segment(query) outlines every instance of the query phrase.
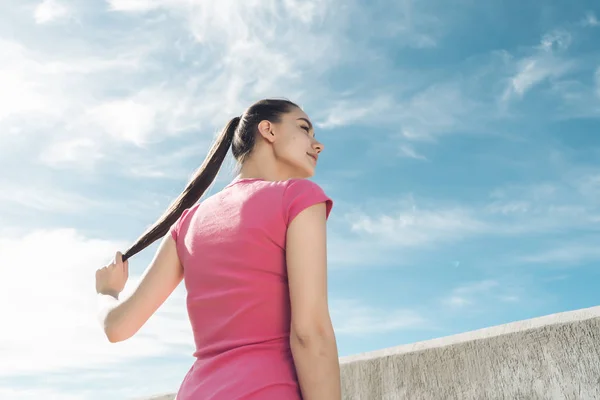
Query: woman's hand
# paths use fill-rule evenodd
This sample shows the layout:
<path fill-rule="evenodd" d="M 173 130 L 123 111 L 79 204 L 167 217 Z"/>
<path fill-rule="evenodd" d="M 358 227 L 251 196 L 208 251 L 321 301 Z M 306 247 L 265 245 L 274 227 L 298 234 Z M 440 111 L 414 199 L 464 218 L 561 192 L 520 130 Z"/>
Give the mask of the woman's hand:
<path fill-rule="evenodd" d="M 122 252 L 117 252 L 114 260 L 111 264 L 97 270 L 96 273 L 96 289 L 97 293 L 112 296 L 118 299 L 118 296 L 123 290 L 128 278 L 128 261 L 122 262 Z"/>

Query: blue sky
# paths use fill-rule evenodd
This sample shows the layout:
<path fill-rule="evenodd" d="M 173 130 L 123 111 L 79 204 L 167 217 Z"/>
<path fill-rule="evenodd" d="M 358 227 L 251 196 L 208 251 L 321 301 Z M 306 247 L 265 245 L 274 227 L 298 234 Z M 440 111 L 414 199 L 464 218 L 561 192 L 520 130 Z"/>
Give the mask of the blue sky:
<path fill-rule="evenodd" d="M 208 0 L 0 1 L 0 256 L 0 312 L 4 321 L 0 336 L 0 397 L 16 399 L 132 399 L 151 394 L 175 391 L 191 363 L 193 350 L 181 287 L 134 339 L 117 345 L 106 344 L 95 318 L 94 273 L 118 249 L 125 249 L 169 204 L 203 160 L 216 131 L 255 100 L 265 97 L 287 97 L 301 104 L 314 121 L 326 147 L 315 179 L 336 202 L 329 223 L 330 292 L 331 309 L 342 356 L 433 338 L 552 313 L 597 305 L 597 290 L 600 231 L 600 9 L 595 1 L 520 2 L 516 1 L 371 1 L 309 0 L 257 1 Z M 132 260 L 130 291 L 155 252 L 155 245 Z M 218 191 L 233 178 L 230 161 L 210 192 Z"/>

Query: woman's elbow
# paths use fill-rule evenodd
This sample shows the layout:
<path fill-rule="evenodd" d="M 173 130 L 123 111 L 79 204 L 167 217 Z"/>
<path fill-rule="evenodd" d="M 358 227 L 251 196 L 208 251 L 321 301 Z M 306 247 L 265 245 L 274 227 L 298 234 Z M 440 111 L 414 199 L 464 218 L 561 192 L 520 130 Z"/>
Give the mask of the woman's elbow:
<path fill-rule="evenodd" d="M 109 317 L 105 320 L 104 325 L 104 332 L 106 337 L 110 343 L 116 343 L 124 341 L 130 338 L 133 335 L 127 331 L 126 327 L 122 324 L 117 323 L 117 321 L 111 321 L 110 314 Z"/>
<path fill-rule="evenodd" d="M 120 330 L 115 328 L 116 327 L 105 326 L 104 331 L 106 337 L 110 343 L 118 343 L 128 339 L 128 336 L 124 334 L 125 333 Z"/>
<path fill-rule="evenodd" d="M 293 326 L 290 333 L 290 339 L 292 343 L 301 347 L 306 347 L 316 343 L 329 342 L 335 342 L 335 334 L 333 328 L 330 323 L 324 323 L 322 324 L 315 324 L 300 326 Z"/>

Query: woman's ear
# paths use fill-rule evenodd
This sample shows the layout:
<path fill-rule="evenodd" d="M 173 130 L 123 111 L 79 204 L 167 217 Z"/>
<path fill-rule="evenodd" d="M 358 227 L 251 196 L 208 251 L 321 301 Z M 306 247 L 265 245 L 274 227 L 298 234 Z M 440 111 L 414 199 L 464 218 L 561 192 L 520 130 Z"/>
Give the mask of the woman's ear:
<path fill-rule="evenodd" d="M 273 130 L 274 126 L 271 122 L 267 120 L 262 120 L 258 125 L 258 131 L 259 133 L 262 137 L 270 142 L 274 142 L 276 136 L 274 131 Z"/>

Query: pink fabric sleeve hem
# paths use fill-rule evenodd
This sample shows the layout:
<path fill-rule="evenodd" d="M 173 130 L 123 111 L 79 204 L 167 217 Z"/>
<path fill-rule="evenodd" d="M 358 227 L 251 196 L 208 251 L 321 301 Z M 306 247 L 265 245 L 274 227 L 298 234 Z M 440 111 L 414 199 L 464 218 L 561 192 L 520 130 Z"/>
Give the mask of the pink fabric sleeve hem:
<path fill-rule="evenodd" d="M 306 209 L 314 205 L 322 203 L 326 203 L 326 218 L 328 219 L 331 211 L 333 202 L 325 195 L 321 196 L 316 196 L 312 197 L 306 201 L 301 202 L 303 203 L 298 204 L 289 212 L 287 220 L 288 225 L 294 220 L 296 216 Z"/>
<path fill-rule="evenodd" d="M 178 231 L 179 223 L 177 222 L 174 224 L 173 224 L 169 231 L 169 233 L 173 239 L 173 240 L 177 241 L 178 235 Z"/>
<path fill-rule="evenodd" d="M 331 198 L 327 196 L 320 186 L 308 180 L 299 180 L 293 182 L 286 188 L 286 192 L 284 195 L 284 212 L 286 225 L 289 225 L 297 215 L 307 208 L 320 203 L 326 203 L 326 217 L 328 219 L 333 206 L 333 202 Z"/>
<path fill-rule="evenodd" d="M 184 210 L 181 215 L 174 224 L 170 227 L 169 232 L 169 233 L 173 239 L 177 242 L 179 236 L 182 223 L 182 221 L 193 208 L 197 208 L 198 205 L 196 205 L 192 207 Z"/>

